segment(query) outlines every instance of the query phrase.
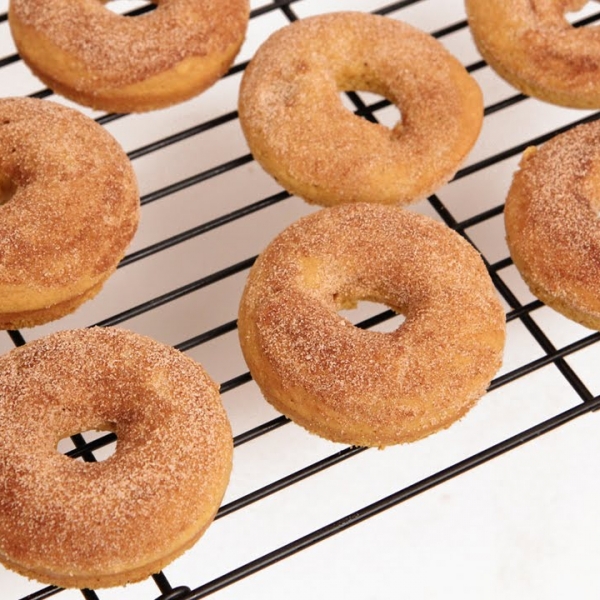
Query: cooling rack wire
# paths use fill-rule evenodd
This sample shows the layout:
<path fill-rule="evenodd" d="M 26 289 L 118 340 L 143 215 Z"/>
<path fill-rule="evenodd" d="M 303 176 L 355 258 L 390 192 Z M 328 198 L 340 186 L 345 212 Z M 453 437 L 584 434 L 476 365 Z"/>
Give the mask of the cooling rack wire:
<path fill-rule="evenodd" d="M 219 383 L 235 436 L 234 468 L 230 485 L 217 519 L 195 547 L 155 576 L 137 584 L 109 590 L 63 590 L 30 581 L 0 567 L 0 598 L 10 600 L 56 599 L 149 600 L 289 598 L 371 599 L 388 598 L 597 598 L 600 591 L 600 539 L 596 508 L 600 495 L 600 422 L 594 412 L 600 404 L 599 335 L 564 319 L 531 296 L 511 262 L 504 239 L 502 216 L 504 198 L 522 150 L 578 123 L 597 118 L 597 113 L 559 108 L 523 96 L 499 79 L 480 58 L 470 37 L 461 0 L 405 0 L 392 3 L 373 0 L 254 0 L 246 43 L 229 73 L 202 96 L 172 108 L 141 115 L 97 114 L 52 95 L 28 71 L 17 55 L 7 27 L 7 0 L 0 0 L 0 87 L 3 96 L 33 96 L 71 105 L 96 119 L 120 141 L 132 161 L 141 186 L 142 220 L 137 236 L 119 268 L 99 296 L 72 315 L 50 325 L 0 335 L 0 352 L 57 330 L 94 325 L 126 327 L 175 346 L 200 362 Z M 237 122 L 237 92 L 245 65 L 268 34 L 295 19 L 338 9 L 367 10 L 405 21 L 433 34 L 462 61 L 483 89 L 486 107 L 483 131 L 477 145 L 453 181 L 411 209 L 430 215 L 460 232 L 482 253 L 506 310 L 508 337 L 503 367 L 476 408 L 452 428 L 416 443 L 379 451 L 347 447 L 313 437 L 279 415 L 262 399 L 243 362 L 236 337 L 236 307 L 247 273 L 257 254 L 281 229 L 314 209 L 283 191 L 251 158 Z M 112 435 L 84 431 L 61 448 L 73 456 L 100 460 L 115 450 Z M 347 107 L 370 119 L 392 126 L 399 114 L 384 100 L 369 93 L 343 95 Z M 363 326 L 385 331 L 398 326 L 393 314 L 378 305 L 362 303 L 346 316 Z M 581 11 L 568 15 L 579 26 L 593 26 L 600 18 L 599 5 L 589 1 Z M 116 0 L 108 5 L 117 12 L 148 10 L 144 0 Z"/>

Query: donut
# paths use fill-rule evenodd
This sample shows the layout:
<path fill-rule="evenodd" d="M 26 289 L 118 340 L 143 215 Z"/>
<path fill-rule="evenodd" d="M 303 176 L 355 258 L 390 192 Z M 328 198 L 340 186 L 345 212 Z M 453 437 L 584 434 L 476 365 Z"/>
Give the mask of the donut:
<path fill-rule="evenodd" d="M 553 138 L 539 148 L 531 147 L 524 152 L 520 164 L 520 169 L 515 173 L 506 199 L 504 215 L 508 246 L 512 260 L 533 294 L 549 306 L 569 318 L 589 328 L 600 330 L 600 231 L 598 190 L 600 186 L 600 121 L 578 126 Z"/>
<path fill-rule="evenodd" d="M 38 325 L 66 315 L 94 296 L 116 268 L 136 230 L 139 218 L 139 199 L 137 183 L 130 161 L 116 140 L 98 124 L 77 111 L 49 101 L 26 98 L 5 98 L 0 101 L 0 329 L 14 329 Z"/>
<path fill-rule="evenodd" d="M 468 21 L 474 41 L 482 56 L 498 75 L 523 93 L 554 104 L 576 108 L 600 108 L 600 35 L 596 27 L 574 28 L 565 17 L 565 12 L 579 10 L 586 4 L 586 0 L 465 0 Z"/>
<path fill-rule="evenodd" d="M 239 118 L 248 145 L 257 162 L 285 188 L 308 202 L 324 206 L 360 202 L 391 204 L 406 204 L 426 197 L 452 177 L 478 137 L 483 115 L 481 90 L 465 68 L 431 36 L 404 23 L 390 18 L 357 12 L 339 12 L 302 19 L 277 31 L 259 48 L 244 73 L 239 96 Z M 401 119 L 392 129 L 357 116 L 342 105 L 339 92 L 355 90 L 373 92 L 390 100 L 401 112 Z"/>
<path fill-rule="evenodd" d="M 79 103 L 100 110 L 120 112 L 141 112 L 165 107 L 191 98 L 215 83 L 229 69 L 243 42 L 249 18 L 248 0 L 154 0 L 157 9 L 134 18 L 116 14 L 104 6 L 106 0 L 11 0 L 9 7 L 9 25 L 18 52 L 35 75 L 53 91 Z"/>
<path fill-rule="evenodd" d="M 218 387 L 198 364 L 175 349 L 130 331 L 105 327 L 62 331 L 31 342 L 0 357 L 0 419 L 3 425 L 0 440 L 0 562 L 31 579 L 63 587 L 95 588 L 117 586 L 152 575 L 192 546 L 212 522 L 229 480 L 232 458 L 232 438 L 228 420 L 219 398 Z M 111 431 L 117 435 L 116 451 L 104 461 L 88 462 L 72 459 L 56 450 L 59 440 L 76 433 L 90 430 Z"/>
<path fill-rule="evenodd" d="M 466 413 L 480 399 L 501 362 L 505 336 L 505 316 L 480 256 L 472 246 L 451 229 L 431 219 L 394 206 L 359 203 L 326 208 L 301 218 L 278 235 L 263 251 L 251 269 L 240 303 L 238 325 L 241 348 L 251 374 L 268 402 L 305 429 L 333 441 L 359 446 L 384 446 L 413 441 L 447 427 Z M 340 309 L 354 307 L 362 299 L 386 305 L 406 318 L 399 328 L 389 333 L 360 329 L 339 314 Z"/>

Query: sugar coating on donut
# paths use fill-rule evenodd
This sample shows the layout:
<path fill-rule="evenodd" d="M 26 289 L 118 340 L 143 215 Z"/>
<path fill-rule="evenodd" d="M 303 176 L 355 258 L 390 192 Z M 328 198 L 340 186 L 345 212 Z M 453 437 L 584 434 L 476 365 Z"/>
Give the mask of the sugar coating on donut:
<path fill-rule="evenodd" d="M 574 128 L 555 137 L 537 149 L 531 148 L 526 151 L 516 172 L 506 200 L 505 219 L 508 245 L 514 262 L 533 294 L 564 315 L 593 329 L 600 329 L 600 232 L 598 191 L 600 184 L 600 122 L 592 122 Z"/>
<path fill-rule="evenodd" d="M 524 93 L 555 104 L 578 108 L 600 108 L 600 72 L 598 65 L 600 54 L 600 33 L 596 27 L 574 27 L 566 18 L 566 12 L 579 10 L 586 4 L 586 0 L 465 0 L 470 29 L 479 51 L 492 68 L 509 83 Z"/>
<path fill-rule="evenodd" d="M 159 570 L 191 546 L 211 523 L 227 485 L 231 468 L 232 442 L 230 427 L 215 385 L 199 364 L 170 347 L 126 330 L 93 328 L 88 330 L 63 331 L 30 343 L 0 358 L 0 416 L 2 423 L 0 449 L 0 561 L 26 576 L 64 587 L 108 587 L 142 579 Z M 61 438 L 89 429 L 110 430 L 117 433 L 116 452 L 104 461 L 89 464 L 60 454 L 56 445 Z"/>
<path fill-rule="evenodd" d="M 67 314 L 98 292 L 107 278 L 112 274 L 136 231 L 139 219 L 139 196 L 135 174 L 126 154 L 115 139 L 97 123 L 77 111 L 49 101 L 26 98 L 0 98 L 0 179 L 11 192 L 0 207 L 0 328 L 14 328 L 40 324 Z"/>
<path fill-rule="evenodd" d="M 239 106 L 240 123 L 254 157 L 285 188 L 310 202 L 327 206 L 340 203 L 369 202 L 388 204 L 406 204 L 425 197 L 452 177 L 472 147 L 479 134 L 483 113 L 482 97 L 478 85 L 459 62 L 432 36 L 395 19 L 357 12 L 339 12 L 303 19 L 274 32 L 258 50 L 245 71 L 240 91 Z M 392 129 L 360 118 L 342 105 L 340 91 L 370 91 L 384 96 L 401 110 L 401 121 Z"/>
<path fill-rule="evenodd" d="M 11 31 L 20 55 L 36 75 L 54 91 L 81 103 L 100 109 L 125 112 L 151 110 L 188 99 L 206 89 L 227 71 L 243 43 L 249 17 L 248 0 L 156 0 L 156 9 L 140 16 L 128 17 L 114 13 L 97 0 L 13 0 L 8 8 Z"/>
<path fill-rule="evenodd" d="M 486 270 L 477 252 L 452 230 L 432 220 L 394 207 L 356 203 L 322 210 L 291 225 L 265 249 L 250 272 L 240 306 L 238 325 L 241 346 L 250 371 L 269 403 L 307 429 L 333 441 L 366 446 L 382 446 L 415 440 L 449 425 L 465 413 L 484 392 L 500 364 L 504 341 L 504 315 Z M 406 317 L 404 324 L 390 334 L 356 328 L 337 312 L 359 300 L 369 300 L 389 306 Z"/>

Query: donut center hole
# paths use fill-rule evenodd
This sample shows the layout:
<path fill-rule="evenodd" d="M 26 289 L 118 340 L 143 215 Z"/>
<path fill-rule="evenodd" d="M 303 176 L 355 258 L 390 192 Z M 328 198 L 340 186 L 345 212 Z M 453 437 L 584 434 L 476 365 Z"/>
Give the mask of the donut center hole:
<path fill-rule="evenodd" d="M 551 22 L 565 22 L 573 24 L 594 14 L 597 8 L 597 2 L 593 2 L 586 0 L 533 0 L 533 5 L 534 9 L 542 19 Z"/>
<path fill-rule="evenodd" d="M 157 0 L 153 2 L 149 0 L 100 0 L 104 5 L 104 7 L 110 11 L 123 16 L 130 17 L 137 16 L 141 13 L 144 13 L 154 8 Z"/>
<path fill-rule="evenodd" d="M 57 448 L 58 452 L 73 459 L 88 462 L 101 462 L 111 457 L 116 452 L 117 446 L 117 440 L 113 430 L 108 428 L 104 429 L 90 429 L 73 434 L 58 441 Z"/>
<path fill-rule="evenodd" d="M 334 298 L 338 306 L 338 314 L 353 324 L 366 327 L 370 330 L 378 331 L 384 333 L 389 333 L 396 330 L 401 326 L 405 319 L 403 315 L 392 310 L 384 304 L 367 300 L 362 300 L 354 301 L 350 300 L 340 301 L 339 298 Z"/>
<path fill-rule="evenodd" d="M 17 185 L 8 177 L 0 172 L 0 205 L 4 205 L 12 199 L 15 194 L 17 189 Z"/>
<path fill-rule="evenodd" d="M 370 122 L 378 123 L 390 129 L 396 127 L 402 120 L 402 114 L 398 107 L 393 104 L 385 97 L 374 92 L 353 90 L 342 90 L 340 93 L 340 99 L 344 107 L 357 116 L 365 119 Z"/>
<path fill-rule="evenodd" d="M 564 15 L 567 21 L 571 23 L 575 23 L 580 20 L 593 15 L 597 11 L 598 3 L 584 0 L 571 0 L 567 2 L 567 6 Z"/>

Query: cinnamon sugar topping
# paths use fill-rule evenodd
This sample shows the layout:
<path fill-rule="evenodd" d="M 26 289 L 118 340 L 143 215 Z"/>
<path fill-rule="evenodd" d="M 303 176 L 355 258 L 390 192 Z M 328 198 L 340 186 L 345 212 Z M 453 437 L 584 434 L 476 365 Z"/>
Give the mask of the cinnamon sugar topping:
<path fill-rule="evenodd" d="M 84 587 L 118 585 L 147 576 L 187 548 L 214 517 L 229 478 L 232 447 L 231 432 L 215 386 L 198 364 L 172 349 L 134 333 L 113 329 L 93 329 L 62 332 L 26 345 L 0 359 L 0 420 L 3 424 L 0 445 L 0 559 L 21 572 L 56 585 Z M 60 438 L 92 428 L 109 428 L 116 431 L 119 439 L 115 454 L 100 463 L 81 463 L 57 453 L 56 444 Z"/>
<path fill-rule="evenodd" d="M 509 246 L 515 263 L 535 294 L 564 314 L 591 327 L 600 328 L 600 202 L 598 194 L 600 183 L 600 122 L 593 122 L 572 129 L 554 138 L 522 160 L 521 169 L 515 175 L 506 203 L 505 216 Z"/>
<path fill-rule="evenodd" d="M 66 108 L 52 102 L 26 98 L 5 98 L 0 100 L 0 178 L 14 189 L 12 197 L 0 207 L 0 325 L 16 327 L 32 325 L 25 314 L 23 321 L 10 322 L 10 315 L 43 310 L 85 295 L 100 284 L 112 273 L 136 231 L 139 215 L 139 199 L 136 180 L 130 162 L 119 144 L 99 125 L 75 110 Z"/>
<path fill-rule="evenodd" d="M 111 12 L 97 0 L 11 0 L 11 13 L 27 27 L 40 32 L 55 45 L 79 61 L 102 82 L 109 80 L 113 86 L 135 82 L 173 67 L 187 57 L 208 55 L 234 44 L 244 32 L 247 19 L 245 1 L 201 0 L 161 0 L 154 11 L 135 17 L 128 17 Z"/>
<path fill-rule="evenodd" d="M 336 441 L 365 445 L 382 445 L 415 439 L 447 425 L 464 413 L 482 393 L 499 364 L 504 338 L 504 317 L 487 274 L 476 252 L 454 232 L 424 217 L 392 207 L 358 204 L 322 210 L 291 225 L 270 244 L 252 269 L 240 308 L 240 339 L 250 370 L 268 400 L 283 412 L 312 431 Z M 401 328 L 390 334 L 365 331 L 353 326 L 336 312 L 343 306 L 363 298 L 388 305 L 407 317 Z"/>
<path fill-rule="evenodd" d="M 471 32 L 480 52 L 489 64 L 502 77 L 523 92 L 556 104 L 580 108 L 600 108 L 600 30 L 596 27 L 573 27 L 566 18 L 566 12 L 579 10 L 586 4 L 585 0 L 466 0 L 466 8 Z"/>
<path fill-rule="evenodd" d="M 337 12 L 300 20 L 276 32 L 258 50 L 244 74 L 239 101 L 240 121 L 254 156 L 284 187 L 311 202 L 327 205 L 349 202 L 407 203 L 422 198 L 451 178 L 477 137 L 482 119 L 482 103 L 480 89 L 458 61 L 432 37 L 402 22 L 389 18 L 361 13 Z M 351 114 L 341 103 L 339 93 L 345 90 L 365 90 L 381 94 L 399 107 L 403 120 L 391 130 Z"/>

